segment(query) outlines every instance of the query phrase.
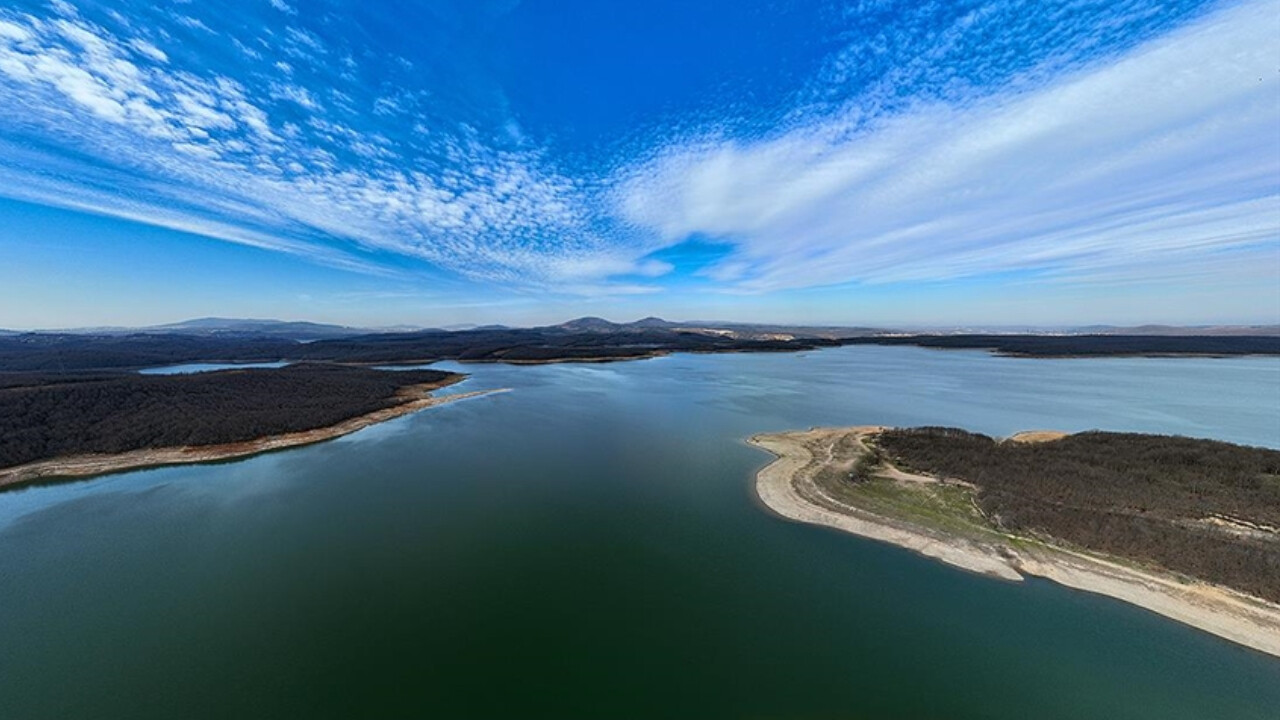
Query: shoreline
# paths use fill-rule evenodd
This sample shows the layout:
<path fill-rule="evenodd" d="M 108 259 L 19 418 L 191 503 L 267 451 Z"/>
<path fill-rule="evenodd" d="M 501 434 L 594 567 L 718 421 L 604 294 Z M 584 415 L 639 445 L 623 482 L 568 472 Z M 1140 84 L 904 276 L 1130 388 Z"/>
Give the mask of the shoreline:
<path fill-rule="evenodd" d="M 769 511 L 785 519 L 833 528 L 869 539 L 892 544 L 964 570 L 1017 583 L 1032 575 L 1069 587 L 1118 599 L 1263 653 L 1280 657 L 1280 605 L 1227 588 L 1198 581 L 1183 581 L 1171 575 L 1133 567 L 1095 555 L 993 531 L 979 539 L 909 520 L 878 514 L 832 497 L 815 482 L 812 470 L 822 466 L 824 460 L 813 455 L 808 444 L 847 436 L 860 446 L 862 437 L 887 429 L 878 425 L 847 428 L 815 428 L 811 430 L 753 435 L 747 442 L 772 454 L 775 458 L 756 473 L 755 496 Z M 891 467 L 898 481 L 937 483 L 937 479 L 910 475 Z"/>
<path fill-rule="evenodd" d="M 252 365 L 265 362 L 282 362 L 288 365 L 313 362 L 353 367 L 386 368 L 401 368 L 433 365 L 442 362 L 455 362 L 461 364 L 504 364 L 519 366 L 583 363 L 608 363 L 647 360 L 681 354 L 701 355 L 775 353 L 799 353 L 856 346 L 865 347 L 911 347 L 940 352 L 983 352 L 993 356 L 1018 359 L 1075 360 L 1122 358 L 1177 359 L 1181 358 L 1222 359 L 1280 356 L 1280 351 L 1254 351 L 1227 353 L 1201 352 L 1120 352 L 1044 354 L 1020 351 L 1005 351 L 995 347 L 957 347 L 933 346 L 921 343 L 890 343 L 846 342 L 836 339 L 833 344 L 819 344 L 805 347 L 759 349 L 745 348 L 701 349 L 658 348 L 640 355 L 565 356 L 540 359 L 511 359 L 499 357 L 465 358 L 454 356 L 439 356 L 416 359 L 400 359 L 380 361 L 363 361 L 295 359 L 278 358 L 273 360 L 192 360 L 177 362 L 171 365 L 199 364 Z M 167 365 L 144 365 L 116 368 L 108 370 L 135 373 Z"/>
<path fill-rule="evenodd" d="M 437 396 L 430 393 L 461 381 L 460 377 L 451 381 L 408 386 L 397 392 L 395 397 L 406 398 L 401 403 L 350 418 L 329 426 L 258 438 L 242 442 L 195 446 L 177 446 L 143 449 L 111 454 L 86 454 L 41 460 L 0 470 L 0 493 L 47 482 L 82 480 L 101 475 L 166 466 L 211 463 L 243 458 L 268 452 L 313 444 L 347 435 L 364 428 L 433 407 L 471 398 L 510 391 L 505 388 Z"/>

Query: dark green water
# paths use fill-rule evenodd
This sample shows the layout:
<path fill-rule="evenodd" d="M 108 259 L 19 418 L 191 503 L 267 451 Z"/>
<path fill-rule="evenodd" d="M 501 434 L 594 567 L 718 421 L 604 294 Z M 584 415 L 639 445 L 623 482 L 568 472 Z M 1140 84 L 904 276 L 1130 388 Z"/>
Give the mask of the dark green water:
<path fill-rule="evenodd" d="M 513 392 L 437 408 L 321 445 L 221 465 L 159 469 L 0 495 L 0 718 L 480 717 L 1113 718 L 1280 718 L 1280 661 L 1111 600 L 1036 581 L 1014 584 L 973 576 L 891 547 L 773 517 L 754 504 L 752 474 L 768 457 L 741 442 L 755 432 L 829 424 L 952 424 L 999 435 L 1030 428 L 1099 428 L 1179 433 L 1280 447 L 1280 362 L 1276 358 L 1027 360 L 906 348 L 849 348 L 797 355 L 682 356 L 616 365 L 466 366 L 475 376 L 457 391 L 512 386 Z"/>

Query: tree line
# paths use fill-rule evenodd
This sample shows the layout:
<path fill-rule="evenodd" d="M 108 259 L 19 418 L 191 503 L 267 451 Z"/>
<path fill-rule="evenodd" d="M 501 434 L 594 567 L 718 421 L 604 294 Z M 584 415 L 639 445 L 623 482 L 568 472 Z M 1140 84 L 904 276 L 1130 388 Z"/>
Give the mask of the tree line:
<path fill-rule="evenodd" d="M 1016 443 L 952 428 L 893 429 L 880 434 L 875 442 L 894 462 L 905 469 L 972 482 L 980 487 L 977 500 L 983 511 L 1001 527 L 1019 533 L 1046 535 L 1081 547 L 1151 563 L 1198 578 L 1230 586 L 1280 602 L 1280 534 L 1265 532 L 1231 532 L 1212 520 L 1215 516 L 1267 528 L 1280 528 L 1280 451 L 1193 438 L 1124 433 L 1086 432 L 1045 443 Z"/>
<path fill-rule="evenodd" d="M 624 327 L 612 330 L 576 330 L 559 327 L 499 328 L 451 332 L 440 330 L 371 334 L 303 342 L 255 334 L 192 335 L 177 333 L 160 334 L 98 335 L 32 333 L 0 337 L 0 371 L 63 372 L 111 369 L 132 369 L 190 362 L 241 362 L 282 360 L 357 363 L 423 362 L 438 359 L 530 361 L 624 359 L 661 352 L 796 351 L 850 344 L 908 345 L 945 349 L 982 349 L 1025 356 L 1095 356 L 1141 354 L 1280 354 L 1280 337 L 1254 336 L 1127 336 L 941 335 L 846 337 L 797 337 L 790 339 L 750 339 L 661 327 Z"/>
<path fill-rule="evenodd" d="M 331 365 L 305 364 L 269 369 L 245 369 L 178 375 L 138 375 L 134 374 L 57 376 L 58 382 L 21 383 L 22 375 L 0 376 L 0 432 L 0 468 L 41 460 L 84 453 L 112 453 L 171 446 L 192 446 L 241 442 L 263 437 L 324 427 L 399 403 L 395 393 L 407 385 L 442 382 L 453 374 L 433 370 L 389 371 Z"/>

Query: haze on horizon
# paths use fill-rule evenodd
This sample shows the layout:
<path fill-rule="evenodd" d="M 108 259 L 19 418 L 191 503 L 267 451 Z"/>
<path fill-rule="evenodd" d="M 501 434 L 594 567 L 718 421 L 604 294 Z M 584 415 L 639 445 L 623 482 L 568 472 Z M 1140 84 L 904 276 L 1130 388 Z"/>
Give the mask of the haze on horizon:
<path fill-rule="evenodd" d="M 157 324 L 204 316 L 275 317 L 357 325 L 542 324 L 584 315 L 855 325 L 1276 324 L 1280 315 L 1280 0 L 930 3 L 857 1 L 605 3 L 561 0 L 354 3 L 248 0 L 233 3 L 19 2 L 0 9 L 0 328 Z"/>

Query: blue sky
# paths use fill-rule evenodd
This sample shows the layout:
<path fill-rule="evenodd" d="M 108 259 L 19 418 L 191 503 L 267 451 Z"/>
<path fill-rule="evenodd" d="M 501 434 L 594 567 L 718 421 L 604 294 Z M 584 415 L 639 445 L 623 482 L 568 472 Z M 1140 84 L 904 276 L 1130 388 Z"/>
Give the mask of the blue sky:
<path fill-rule="evenodd" d="M 551 322 L 582 314 L 854 324 L 1280 323 L 1280 1 L 1180 2 L 1058 0 L 963 2 L 477 0 L 425 2 L 11 2 L 0 7 L 0 328 L 156 323 L 207 315 L 299 318 L 364 325 Z"/>

